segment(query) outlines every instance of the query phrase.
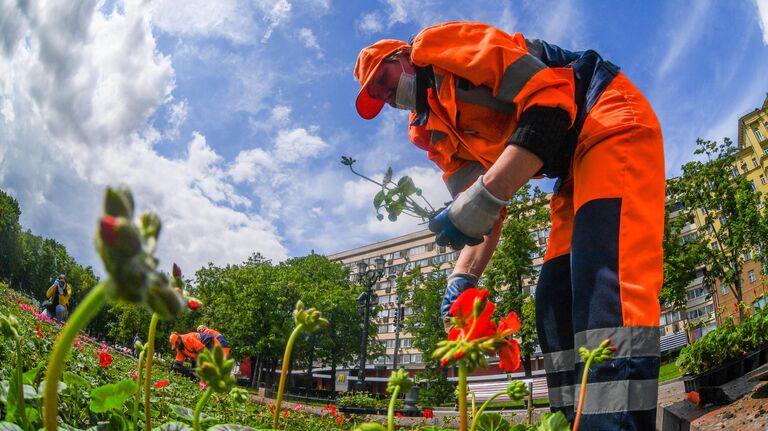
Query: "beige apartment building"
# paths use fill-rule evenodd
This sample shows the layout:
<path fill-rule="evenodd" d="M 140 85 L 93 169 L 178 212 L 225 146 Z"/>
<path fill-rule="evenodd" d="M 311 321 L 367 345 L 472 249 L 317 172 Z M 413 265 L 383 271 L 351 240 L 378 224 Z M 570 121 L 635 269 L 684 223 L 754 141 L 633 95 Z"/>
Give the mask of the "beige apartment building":
<path fill-rule="evenodd" d="M 688 301 L 684 316 L 680 311 L 662 310 L 661 323 L 662 351 L 665 346 L 679 347 L 685 333 L 684 322 L 686 318 L 691 325 L 690 336 L 693 341 L 722 324 L 723 319 L 730 317 L 738 321 L 739 315 L 735 297 L 728 287 L 718 282 L 711 291 L 703 284 L 703 267 L 699 276 L 688 286 L 687 297 Z M 737 162 L 730 172 L 735 177 L 745 175 L 755 191 L 762 193 L 762 207 L 768 194 L 768 98 L 768 94 L 761 107 L 753 110 L 741 116 L 738 121 L 738 145 Z M 768 287 L 767 268 L 754 259 L 754 251 L 749 251 L 744 254 L 744 266 L 742 272 L 742 285 L 743 303 L 752 310 L 767 305 Z M 681 231 L 682 236 L 706 234 L 703 226 L 703 211 L 707 209 L 698 209 L 698 217 Z M 670 213 L 673 218 L 680 207 L 670 207 Z M 713 238 L 709 246 L 715 247 L 719 246 Z"/>
<path fill-rule="evenodd" d="M 398 307 L 398 300 L 395 286 L 397 277 L 418 266 L 425 273 L 443 272 L 446 276 L 451 273 L 459 252 L 437 245 L 434 241 L 434 234 L 427 229 L 416 232 L 328 256 L 330 260 L 339 262 L 350 269 L 350 279 L 354 281 L 358 279 L 358 264 L 361 262 L 373 268 L 377 258 L 384 258 L 384 274 L 374 286 L 374 300 L 372 307 L 377 305 L 381 307 L 378 313 L 371 313 L 371 324 L 378 326 L 378 338 L 386 347 L 385 355 L 368 362 L 366 366 L 366 382 L 385 382 L 394 365 L 394 358 L 397 354 L 397 366 L 416 371 L 424 368 L 424 354 L 412 346 L 410 333 L 400 333 L 395 324 L 396 311 Z M 537 238 L 542 249 L 534 256 L 534 266 L 540 267 L 549 229 L 533 233 Z M 491 360 L 491 367 L 485 370 L 478 370 L 477 375 L 485 375 L 489 378 L 507 379 L 507 374 L 496 367 L 495 361 Z M 533 360 L 533 370 L 543 369 L 543 361 L 539 353 Z M 418 312 L 406 304 L 402 304 L 404 317 Z M 526 285 L 532 293 L 536 280 L 531 278 Z"/>

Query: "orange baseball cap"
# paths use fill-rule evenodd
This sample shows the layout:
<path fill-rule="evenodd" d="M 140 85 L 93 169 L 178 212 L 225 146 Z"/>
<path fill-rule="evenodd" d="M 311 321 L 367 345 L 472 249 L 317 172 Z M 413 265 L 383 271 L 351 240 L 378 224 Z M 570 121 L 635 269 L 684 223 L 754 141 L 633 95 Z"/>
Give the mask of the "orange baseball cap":
<path fill-rule="evenodd" d="M 385 102 L 371 97 L 367 91 L 367 87 L 382 61 L 387 57 L 402 48 L 410 46 L 406 42 L 392 39 L 383 39 L 363 49 L 358 55 L 354 71 L 354 75 L 361 85 L 361 89 L 356 100 L 356 109 L 360 116 L 365 119 L 372 119 L 380 112 L 383 107 Z"/>

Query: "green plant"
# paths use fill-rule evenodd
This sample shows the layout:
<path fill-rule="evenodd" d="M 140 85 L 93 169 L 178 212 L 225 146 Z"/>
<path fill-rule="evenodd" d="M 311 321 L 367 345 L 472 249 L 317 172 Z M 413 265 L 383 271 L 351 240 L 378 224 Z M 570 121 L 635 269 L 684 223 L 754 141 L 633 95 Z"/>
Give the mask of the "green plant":
<path fill-rule="evenodd" d="M 199 399 L 194 412 L 193 427 L 195 431 L 200 431 L 200 414 L 203 407 L 213 393 L 226 394 L 231 390 L 235 382 L 234 377 L 230 374 L 234 365 L 234 360 L 225 358 L 223 350 L 220 345 L 215 345 L 213 352 L 206 350 L 199 355 L 200 364 L 196 371 L 201 378 L 207 385 L 204 395 Z"/>
<path fill-rule="evenodd" d="M 595 364 L 599 364 L 608 360 L 612 357 L 616 350 L 616 347 L 611 344 L 611 339 L 606 339 L 596 348 L 590 351 L 586 347 L 582 346 L 579 349 L 580 356 L 585 362 L 577 408 L 574 423 L 573 430 L 577 431 L 584 402 L 586 395 L 588 374 L 590 365 Z"/>
<path fill-rule="evenodd" d="M 398 216 L 403 214 L 422 219 L 426 221 L 439 212 L 423 197 L 421 189 L 416 187 L 412 179 L 408 176 L 403 176 L 395 183 L 392 179 L 393 174 L 392 167 L 388 168 L 381 182 L 377 182 L 369 177 L 354 170 L 353 165 L 356 160 L 348 156 L 342 156 L 341 163 L 349 168 L 352 173 L 382 188 L 374 197 L 373 203 L 379 220 L 383 220 L 384 217 L 380 210 L 386 210 L 389 221 L 396 221 Z M 415 201 L 414 196 L 418 196 L 428 208 L 424 208 Z"/>

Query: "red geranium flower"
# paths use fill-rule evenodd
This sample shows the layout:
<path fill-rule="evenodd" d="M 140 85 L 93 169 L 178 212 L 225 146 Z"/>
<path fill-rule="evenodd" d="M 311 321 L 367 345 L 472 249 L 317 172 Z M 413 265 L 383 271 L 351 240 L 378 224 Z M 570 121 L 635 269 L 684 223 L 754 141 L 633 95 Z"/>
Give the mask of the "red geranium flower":
<path fill-rule="evenodd" d="M 520 350 L 519 343 L 515 340 L 506 340 L 506 343 L 496 351 L 500 359 L 499 367 L 508 372 L 514 372 L 520 365 Z"/>
<path fill-rule="evenodd" d="M 430 419 L 434 418 L 434 414 L 432 410 L 428 409 L 424 409 L 422 413 L 422 417 L 425 419 Z"/>
<path fill-rule="evenodd" d="M 336 421 L 337 425 L 342 423 L 343 418 L 343 414 L 339 414 L 336 419 Z"/>
<path fill-rule="evenodd" d="M 40 325 L 36 325 L 37 334 L 41 339 L 44 338 L 44 334 L 42 333 Z"/>
<path fill-rule="evenodd" d="M 479 290 L 476 288 L 471 288 L 464 291 L 451 306 L 450 311 L 452 315 L 456 316 L 460 324 L 452 328 L 448 336 L 449 340 L 454 341 L 460 338 L 466 341 L 469 341 L 494 335 L 496 332 L 496 324 L 490 319 L 495 309 L 495 304 L 487 300 L 488 294 L 488 290 Z M 475 303 L 483 307 L 478 316 L 475 323 Z"/>
<path fill-rule="evenodd" d="M 110 354 L 106 352 L 101 352 L 103 353 L 99 353 L 99 361 L 100 365 L 102 368 L 106 368 L 108 366 L 112 363 L 112 358 Z"/>
<path fill-rule="evenodd" d="M 197 310 L 200 306 L 200 302 L 196 299 L 194 298 L 190 298 L 188 301 L 188 307 L 193 310 Z"/>
<path fill-rule="evenodd" d="M 288 413 L 288 409 L 285 409 L 284 414 L 283 412 L 283 416 L 284 420 L 287 419 Z"/>
<path fill-rule="evenodd" d="M 109 245 L 115 245 L 118 236 L 117 231 L 118 219 L 115 217 L 106 215 L 101 218 L 100 225 L 101 236 L 102 240 Z"/>
<path fill-rule="evenodd" d="M 169 385 L 171 383 L 167 380 L 161 380 L 157 382 L 156 382 L 154 386 L 157 389 L 159 389 Z"/>
<path fill-rule="evenodd" d="M 336 409 L 335 405 L 331 405 L 330 408 L 330 415 L 335 416 L 336 414 Z"/>

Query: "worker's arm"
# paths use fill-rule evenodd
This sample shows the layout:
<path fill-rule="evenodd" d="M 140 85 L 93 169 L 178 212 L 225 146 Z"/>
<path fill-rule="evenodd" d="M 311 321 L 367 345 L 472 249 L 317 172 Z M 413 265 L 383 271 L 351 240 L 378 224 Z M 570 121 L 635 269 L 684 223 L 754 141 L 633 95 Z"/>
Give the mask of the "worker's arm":
<path fill-rule="evenodd" d="M 47 299 L 52 300 L 53 296 L 54 297 L 56 287 L 56 283 L 48 288 L 46 295 Z"/>
<path fill-rule="evenodd" d="M 477 286 L 478 281 L 491 258 L 498 242 L 503 224 L 503 218 L 500 217 L 489 234 L 485 236 L 485 240 L 481 244 L 474 246 L 469 246 L 462 249 L 455 265 L 453 272 L 447 281 L 447 287 L 441 305 L 441 315 L 444 319 L 449 316 L 451 306 L 464 290 Z"/>

